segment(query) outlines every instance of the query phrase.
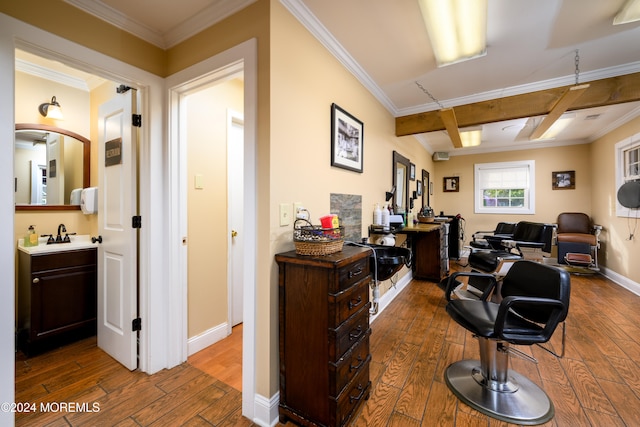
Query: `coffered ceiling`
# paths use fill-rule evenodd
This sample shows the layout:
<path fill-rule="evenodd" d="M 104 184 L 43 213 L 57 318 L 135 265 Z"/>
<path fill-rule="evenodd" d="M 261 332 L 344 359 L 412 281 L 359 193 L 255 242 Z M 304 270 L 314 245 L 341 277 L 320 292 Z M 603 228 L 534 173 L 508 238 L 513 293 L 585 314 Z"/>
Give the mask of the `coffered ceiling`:
<path fill-rule="evenodd" d="M 280 0 L 283 5 L 360 80 L 395 117 L 400 117 L 469 104 L 574 84 L 576 79 L 576 50 L 578 50 L 579 83 L 640 72 L 640 22 L 613 26 L 611 21 L 626 0 L 489 0 L 486 56 L 469 61 L 437 68 L 416 0 Z M 251 4 L 256 0 L 64 0 L 163 48 L 167 48 Z M 479 147 L 454 149 L 445 131 L 427 132 L 413 136 L 430 151 L 447 151 L 452 155 L 566 144 L 587 143 L 640 114 L 640 102 L 626 102 L 621 104 L 576 111 L 572 125 L 554 140 L 532 142 L 523 136 L 523 130 L 540 121 L 542 116 L 510 120 L 483 125 L 483 141 Z"/>

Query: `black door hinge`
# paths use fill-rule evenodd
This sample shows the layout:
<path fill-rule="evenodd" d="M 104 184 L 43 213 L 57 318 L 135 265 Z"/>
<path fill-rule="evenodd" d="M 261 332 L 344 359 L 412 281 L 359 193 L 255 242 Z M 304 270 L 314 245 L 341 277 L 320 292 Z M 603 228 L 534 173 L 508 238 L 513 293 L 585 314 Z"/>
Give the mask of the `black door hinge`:
<path fill-rule="evenodd" d="M 141 318 L 137 318 L 132 320 L 132 331 L 141 331 Z"/>
<path fill-rule="evenodd" d="M 133 216 L 132 219 L 132 228 L 135 228 L 140 229 L 142 225 L 141 222 L 141 216 Z"/>
<path fill-rule="evenodd" d="M 116 88 L 116 92 L 120 94 L 122 93 L 126 93 L 127 91 L 131 89 L 132 88 L 123 84 L 120 85 L 120 86 Z"/>
<path fill-rule="evenodd" d="M 142 116 L 139 114 L 133 114 L 132 117 L 132 126 L 139 127 L 141 127 L 142 121 Z"/>

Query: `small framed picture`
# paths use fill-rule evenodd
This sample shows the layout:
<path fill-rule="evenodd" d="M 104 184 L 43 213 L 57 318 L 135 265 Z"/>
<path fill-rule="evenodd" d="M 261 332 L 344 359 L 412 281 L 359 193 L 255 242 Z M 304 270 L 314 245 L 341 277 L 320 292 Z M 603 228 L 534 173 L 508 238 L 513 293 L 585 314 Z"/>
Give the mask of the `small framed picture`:
<path fill-rule="evenodd" d="M 415 164 L 411 163 L 410 164 L 410 172 L 409 177 L 411 181 L 414 181 L 416 178 L 416 168 Z"/>
<path fill-rule="evenodd" d="M 444 177 L 443 180 L 443 191 L 446 192 L 459 192 L 459 177 Z"/>
<path fill-rule="evenodd" d="M 331 105 L 331 165 L 342 168 L 361 173 L 363 172 L 363 123 L 334 103 Z"/>
<path fill-rule="evenodd" d="M 552 172 L 552 189 L 554 190 L 575 189 L 575 171 L 562 171 L 558 172 Z"/>

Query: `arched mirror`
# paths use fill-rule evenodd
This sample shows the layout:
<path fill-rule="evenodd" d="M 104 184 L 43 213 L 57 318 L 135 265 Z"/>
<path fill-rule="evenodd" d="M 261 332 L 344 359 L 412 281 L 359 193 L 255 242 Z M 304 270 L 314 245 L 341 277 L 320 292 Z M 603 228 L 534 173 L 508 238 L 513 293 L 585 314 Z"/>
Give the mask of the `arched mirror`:
<path fill-rule="evenodd" d="M 80 210 L 80 190 L 90 186 L 90 140 L 82 136 L 68 130 L 49 125 L 20 123 L 15 125 L 15 149 L 14 160 L 15 182 L 14 181 L 16 211 L 33 210 Z"/>
<path fill-rule="evenodd" d="M 393 184 L 395 190 L 392 202 L 395 214 L 403 214 L 408 211 L 409 197 L 409 182 L 410 160 L 395 151 L 393 153 Z"/>

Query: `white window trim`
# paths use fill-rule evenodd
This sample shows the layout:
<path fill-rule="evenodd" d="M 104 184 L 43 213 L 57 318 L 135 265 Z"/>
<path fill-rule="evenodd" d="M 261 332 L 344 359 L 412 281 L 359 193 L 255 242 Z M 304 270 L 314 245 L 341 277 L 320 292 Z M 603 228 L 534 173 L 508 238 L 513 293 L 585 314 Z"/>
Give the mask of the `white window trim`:
<path fill-rule="evenodd" d="M 624 157 L 623 153 L 627 150 L 640 147 L 640 133 L 638 133 L 617 143 L 615 146 L 615 163 L 616 185 L 616 195 L 620 187 L 625 183 L 624 174 L 625 165 L 624 162 Z M 616 217 L 636 217 L 637 214 L 636 209 L 627 208 L 621 205 L 616 196 Z"/>
<path fill-rule="evenodd" d="M 535 160 L 527 160 L 525 161 L 503 162 L 474 164 L 474 212 L 477 214 L 505 214 L 524 215 L 535 214 Z M 482 202 L 483 200 L 482 193 L 479 187 L 481 170 L 492 169 L 490 168 L 501 169 L 512 167 L 526 167 L 529 169 L 529 203 L 528 207 L 518 208 L 503 208 L 499 207 L 491 208 L 484 207 Z"/>

